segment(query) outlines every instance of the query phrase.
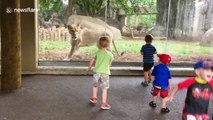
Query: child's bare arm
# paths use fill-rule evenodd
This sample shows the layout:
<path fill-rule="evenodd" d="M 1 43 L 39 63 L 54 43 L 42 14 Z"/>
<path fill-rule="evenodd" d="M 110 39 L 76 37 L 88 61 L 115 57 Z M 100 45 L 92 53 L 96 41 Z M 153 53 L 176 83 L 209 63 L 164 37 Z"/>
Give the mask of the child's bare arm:
<path fill-rule="evenodd" d="M 111 67 L 112 63 L 112 61 L 109 62 L 109 67 Z"/>
<path fill-rule="evenodd" d="M 87 73 L 90 71 L 92 67 L 94 62 L 94 58 L 92 58 L 89 63 L 88 66 Z"/>
<path fill-rule="evenodd" d="M 171 79 L 167 80 L 169 81 L 169 89 L 171 89 Z"/>
<path fill-rule="evenodd" d="M 167 101 L 172 101 L 173 99 L 175 94 L 177 93 L 178 89 L 178 85 L 176 85 L 174 89 L 173 89 L 171 94 L 170 95 L 167 99 Z"/>

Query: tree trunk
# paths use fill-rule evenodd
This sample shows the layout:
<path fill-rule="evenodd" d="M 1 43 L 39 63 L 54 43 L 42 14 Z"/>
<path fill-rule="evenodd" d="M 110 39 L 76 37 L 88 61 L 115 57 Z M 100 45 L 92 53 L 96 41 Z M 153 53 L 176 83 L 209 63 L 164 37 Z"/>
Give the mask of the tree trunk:
<path fill-rule="evenodd" d="M 65 21 L 64 21 L 66 25 L 67 23 L 67 21 L 70 15 L 71 16 L 73 13 L 73 8 L 76 3 L 77 0 L 69 0 L 68 3 L 65 14 Z"/>
<path fill-rule="evenodd" d="M 72 15 L 73 11 L 72 12 L 74 5 L 75 5 L 77 0 L 69 0 L 68 3 L 68 5 L 66 11 L 66 16 L 68 17 Z"/>
<path fill-rule="evenodd" d="M 200 40 L 205 32 L 211 28 L 213 27 L 213 13 L 212 15 L 213 7 L 213 1 L 211 0 L 204 0 L 206 1 L 198 0 L 171 0 L 171 8 L 169 20 L 169 38 L 172 39 L 178 39 L 185 40 L 183 39 L 192 40 Z M 165 31 L 166 26 L 168 21 L 167 20 L 168 12 L 169 0 L 157 0 L 157 8 L 158 12 L 157 19 L 157 29 L 155 32 L 161 31 Z M 166 32 L 163 33 L 159 35 L 162 35 Z"/>
<path fill-rule="evenodd" d="M 11 91 L 17 89 L 21 86 L 21 36 L 20 17 L 20 13 L 18 12 L 14 12 L 14 8 L 20 8 L 20 0 L 3 0 L 1 6 L 1 53 L 2 51 L 1 60 L 1 85 L 1 89 L 4 91 Z"/>
<path fill-rule="evenodd" d="M 155 31 L 154 35 L 159 36 L 166 36 L 166 33 L 165 35 L 166 31 L 167 17 L 168 9 L 167 11 L 168 6 L 168 2 L 167 1 L 169 0 L 157 0 L 157 11 L 158 11 L 156 23 L 157 29 Z"/>

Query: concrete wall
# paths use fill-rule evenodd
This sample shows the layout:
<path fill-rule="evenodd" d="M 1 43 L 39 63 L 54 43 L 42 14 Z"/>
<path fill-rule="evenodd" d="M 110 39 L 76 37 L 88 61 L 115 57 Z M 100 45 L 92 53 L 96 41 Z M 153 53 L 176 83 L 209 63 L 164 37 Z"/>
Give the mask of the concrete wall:
<path fill-rule="evenodd" d="M 38 43 L 36 39 L 37 39 L 37 25 L 35 24 L 37 21 L 37 13 L 35 12 L 25 12 L 27 13 L 22 12 L 21 15 L 21 33 L 22 45 L 21 43 L 22 51 L 22 67 L 23 71 L 35 71 L 37 67 L 38 59 Z M 37 0 L 21 0 L 21 8 L 33 8 L 37 7 Z"/>

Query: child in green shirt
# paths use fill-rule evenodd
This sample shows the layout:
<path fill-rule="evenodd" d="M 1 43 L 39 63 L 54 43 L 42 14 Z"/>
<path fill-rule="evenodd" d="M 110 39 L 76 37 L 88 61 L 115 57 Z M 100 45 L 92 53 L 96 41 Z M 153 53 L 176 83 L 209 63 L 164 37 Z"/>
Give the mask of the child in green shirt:
<path fill-rule="evenodd" d="M 102 103 L 100 107 L 100 108 L 105 110 L 106 109 L 110 109 L 111 107 L 107 102 L 107 90 L 109 87 L 109 81 L 110 69 L 111 64 L 114 58 L 113 59 L 113 54 L 109 51 L 106 49 L 109 47 L 110 43 L 110 41 L 108 37 L 101 37 L 99 40 L 99 45 L 98 43 L 99 50 L 95 53 L 94 57 L 90 60 L 90 62 L 88 66 L 88 71 L 90 71 L 93 64 L 95 61 L 95 65 L 93 71 L 94 72 L 93 77 L 93 96 L 89 99 L 91 103 L 95 104 L 96 102 L 97 104 L 97 97 L 98 87 L 99 85 L 102 89 Z"/>

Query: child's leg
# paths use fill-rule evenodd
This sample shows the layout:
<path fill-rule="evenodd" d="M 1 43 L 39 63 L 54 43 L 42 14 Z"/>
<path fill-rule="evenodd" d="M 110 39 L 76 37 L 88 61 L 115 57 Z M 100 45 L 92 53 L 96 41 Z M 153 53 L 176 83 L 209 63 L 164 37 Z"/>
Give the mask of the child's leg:
<path fill-rule="evenodd" d="M 166 107 L 166 102 L 167 104 L 166 98 L 168 95 L 168 90 L 161 90 L 160 95 L 162 98 L 162 107 L 161 112 L 166 113 L 170 112 L 169 108 Z"/>
<path fill-rule="evenodd" d="M 91 103 L 95 103 L 93 104 L 97 103 L 97 99 L 98 87 L 99 82 L 100 74 L 94 74 L 93 77 L 93 84 L 92 93 L 92 97 L 89 99 Z"/>
<path fill-rule="evenodd" d="M 155 103 L 156 105 L 157 101 L 157 96 L 160 90 L 161 89 L 158 89 L 154 87 L 151 89 L 151 93 L 153 96 L 153 103 Z"/>
<path fill-rule="evenodd" d="M 149 105 L 154 108 L 158 105 L 156 104 L 157 102 L 157 96 L 153 96 L 153 101 L 150 102 Z"/>
<path fill-rule="evenodd" d="M 111 107 L 107 102 L 107 89 L 104 88 L 102 91 L 102 103 L 100 107 L 101 109 L 106 110 L 110 109 Z"/>
<path fill-rule="evenodd" d="M 100 107 L 102 109 L 107 110 L 105 109 L 110 109 L 111 107 L 107 102 L 107 91 L 109 87 L 109 75 L 105 75 L 103 74 L 101 78 L 102 82 L 102 86 L 101 84 L 102 88 L 102 103 Z"/>
<path fill-rule="evenodd" d="M 156 106 L 157 101 L 157 97 L 159 90 L 155 88 L 152 88 L 151 93 L 153 96 L 153 102 L 152 100 L 149 104 L 150 106 L 155 108 L 157 105 Z"/>
<path fill-rule="evenodd" d="M 162 101 L 162 108 L 166 108 L 166 102 L 167 104 L 166 98 L 163 98 Z"/>
<path fill-rule="evenodd" d="M 148 71 L 144 71 L 144 76 L 145 82 L 149 83 L 148 82 L 149 80 L 149 75 Z"/>
<path fill-rule="evenodd" d="M 151 76 L 152 76 L 151 74 L 151 70 L 149 70 L 148 73 L 148 80 L 150 83 L 151 80 Z"/>
<path fill-rule="evenodd" d="M 97 98 L 98 88 L 98 87 L 93 86 L 93 93 L 92 98 Z"/>
<path fill-rule="evenodd" d="M 103 89 L 102 92 L 102 103 L 107 103 L 107 89 Z"/>
<path fill-rule="evenodd" d="M 167 104 L 166 98 L 168 95 L 168 90 L 162 90 L 160 91 L 160 95 L 162 98 L 162 108 L 166 108 L 166 102 Z"/>
<path fill-rule="evenodd" d="M 97 98 L 98 87 L 99 85 L 100 74 L 97 73 L 93 75 L 93 86 L 92 91 L 93 93 L 92 98 Z"/>
<path fill-rule="evenodd" d="M 150 102 L 149 105 L 154 108 L 157 107 L 157 103 L 156 105 L 157 101 L 157 96 L 153 96 L 153 101 Z"/>
<path fill-rule="evenodd" d="M 89 100 L 90 102 L 94 104 L 97 103 L 97 97 L 98 87 L 94 86 L 93 85 L 92 96 Z"/>
<path fill-rule="evenodd" d="M 153 96 L 153 103 L 157 103 L 157 96 Z"/>
<path fill-rule="evenodd" d="M 143 72 L 144 76 L 145 82 L 148 83 L 148 78 L 149 64 L 148 63 L 144 63 L 143 66 L 143 70 L 144 74 Z"/>
<path fill-rule="evenodd" d="M 170 112 L 169 108 L 166 107 L 166 102 L 167 104 L 166 98 L 163 98 L 162 101 L 162 106 L 161 111 L 162 113 L 166 113 Z"/>
<path fill-rule="evenodd" d="M 102 103 L 107 103 L 107 91 L 109 87 L 109 75 L 103 74 L 102 73 L 101 79 L 102 83 L 101 81 L 102 93 Z"/>
<path fill-rule="evenodd" d="M 144 63 L 143 68 L 144 66 L 143 72 L 144 70 L 144 78 L 146 83 L 150 83 L 149 82 L 151 79 L 151 70 L 154 64 L 152 63 Z"/>

